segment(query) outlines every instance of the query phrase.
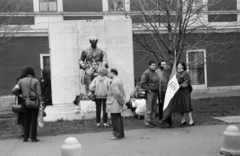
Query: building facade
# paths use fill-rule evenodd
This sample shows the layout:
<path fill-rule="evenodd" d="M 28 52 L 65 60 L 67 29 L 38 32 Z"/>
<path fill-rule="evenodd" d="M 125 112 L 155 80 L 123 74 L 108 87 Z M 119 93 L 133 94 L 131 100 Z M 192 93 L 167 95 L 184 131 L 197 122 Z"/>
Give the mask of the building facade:
<path fill-rule="evenodd" d="M 133 8 L 129 0 L 44 0 L 23 0 L 18 14 L 14 16 L 15 20 L 11 20 L 8 24 L 9 27 L 15 27 L 19 24 L 19 21 L 24 21 L 24 23 L 20 23 L 23 26 L 17 32 L 12 39 L 7 41 L 0 45 L 0 96 L 11 94 L 11 90 L 15 83 L 17 78 L 20 74 L 21 70 L 24 66 L 29 66 L 34 67 L 37 79 L 41 77 L 41 70 L 50 69 L 50 59 L 48 35 L 48 23 L 50 22 L 72 20 L 94 20 L 109 19 L 124 18 L 123 11 L 130 12 L 130 15 L 135 16 L 141 16 L 141 13 Z M 207 40 L 210 42 L 218 40 L 225 40 L 229 38 L 235 38 L 231 45 L 227 48 L 228 52 L 224 57 L 226 61 L 213 61 L 210 52 L 219 51 L 219 49 L 213 49 L 205 46 L 189 50 L 180 58 L 190 64 L 194 61 L 199 60 L 203 62 L 201 66 L 189 66 L 188 69 L 192 78 L 193 88 L 201 90 L 213 90 L 217 91 L 223 89 L 240 89 L 240 54 L 237 49 L 240 49 L 240 39 L 238 30 L 240 30 L 237 26 L 233 27 L 233 25 L 239 22 L 240 18 L 239 9 L 240 11 L 240 0 L 223 0 L 222 2 L 207 8 L 206 20 L 217 28 L 223 25 L 229 25 L 229 27 L 224 27 L 225 31 L 212 33 Z M 135 81 L 139 78 L 144 70 L 146 70 L 149 60 L 156 59 L 150 54 L 145 52 L 137 45 L 137 41 L 134 41 L 134 63 L 135 67 L 134 69 Z M 0 16 L 0 22 L 4 23 L 11 14 L 6 9 Z M 132 29 L 139 36 L 150 35 L 143 29 Z M 3 26 L 0 31 L 3 37 L 7 26 Z M 228 9 L 223 11 L 222 12 L 222 7 L 228 4 Z M 197 0 L 198 3 L 208 1 L 206 0 Z M 157 4 L 161 0 L 155 0 Z M 136 23 L 134 19 L 132 23 Z"/>

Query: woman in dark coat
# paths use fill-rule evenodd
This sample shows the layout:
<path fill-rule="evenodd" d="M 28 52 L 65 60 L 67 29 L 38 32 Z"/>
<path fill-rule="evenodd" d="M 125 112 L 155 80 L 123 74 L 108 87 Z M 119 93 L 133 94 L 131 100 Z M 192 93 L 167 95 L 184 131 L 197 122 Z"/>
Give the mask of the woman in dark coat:
<path fill-rule="evenodd" d="M 185 62 L 180 62 L 177 67 L 178 72 L 177 73 L 177 78 L 180 86 L 179 93 L 179 98 L 178 112 L 180 112 L 181 116 L 181 125 L 186 125 L 186 122 L 184 114 L 187 113 L 189 117 L 189 126 L 193 126 L 194 124 L 194 122 L 192 118 L 192 114 L 191 111 L 193 110 L 192 107 L 191 103 L 191 99 L 190 95 L 192 90 L 190 77 L 188 72 L 186 66 Z"/>
<path fill-rule="evenodd" d="M 21 134 L 23 138 L 24 136 L 24 116 L 23 112 L 19 113 L 18 112 L 17 124 L 22 126 L 22 134 Z M 21 88 L 20 90 L 19 88 L 18 92 L 18 96 L 16 96 L 17 100 L 17 104 L 20 105 L 22 105 L 23 101 Z M 24 78 L 24 75 L 25 71 L 23 69 L 19 77 L 18 76 L 17 81 L 16 84 L 20 79 Z"/>
<path fill-rule="evenodd" d="M 28 97 L 32 100 L 30 101 L 35 101 L 39 100 L 41 107 L 42 105 L 42 100 L 41 89 L 39 80 L 35 78 L 35 73 L 33 68 L 29 67 L 26 67 L 23 69 L 24 73 L 24 78 L 20 79 L 16 85 L 12 90 L 13 94 L 14 94 L 17 96 L 19 96 L 19 92 L 17 91 L 21 90 L 22 91 L 23 105 L 22 103 L 24 115 L 24 140 L 22 141 L 26 142 L 28 141 L 30 134 L 30 121 L 31 123 L 31 138 L 32 142 L 36 142 L 40 141 L 37 138 L 37 118 L 38 114 L 39 106 L 36 108 L 32 108 L 26 107 L 25 102 L 27 97 L 30 96 Z"/>

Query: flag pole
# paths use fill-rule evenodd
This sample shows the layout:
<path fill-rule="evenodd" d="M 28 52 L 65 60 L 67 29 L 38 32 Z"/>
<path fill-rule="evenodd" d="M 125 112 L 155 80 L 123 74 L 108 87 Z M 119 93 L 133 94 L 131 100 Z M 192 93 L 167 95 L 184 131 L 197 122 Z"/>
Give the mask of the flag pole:
<path fill-rule="evenodd" d="M 169 117 L 174 110 L 177 105 L 178 101 L 178 91 L 180 87 L 176 76 L 177 75 L 176 66 L 176 51 L 174 51 L 174 58 L 175 58 L 172 70 L 169 81 L 168 83 L 166 92 L 164 101 L 163 110 L 163 120 L 164 120 Z"/>

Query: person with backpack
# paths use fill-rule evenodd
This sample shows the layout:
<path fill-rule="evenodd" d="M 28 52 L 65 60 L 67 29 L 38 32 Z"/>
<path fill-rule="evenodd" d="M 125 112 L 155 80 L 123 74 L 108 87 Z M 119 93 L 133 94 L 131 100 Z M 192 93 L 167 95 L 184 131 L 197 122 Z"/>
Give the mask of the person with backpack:
<path fill-rule="evenodd" d="M 112 80 L 111 79 L 107 77 L 108 72 L 106 68 L 102 67 L 103 68 L 100 68 L 98 72 L 100 74 L 95 78 L 93 80 L 89 86 L 90 91 L 89 96 L 91 96 L 91 95 L 95 96 L 96 110 L 96 126 L 99 127 L 100 127 L 101 111 L 101 107 L 103 107 L 103 124 L 105 128 L 109 127 L 109 125 L 107 123 L 108 114 L 106 112 L 106 101 L 109 88 L 110 85 Z"/>

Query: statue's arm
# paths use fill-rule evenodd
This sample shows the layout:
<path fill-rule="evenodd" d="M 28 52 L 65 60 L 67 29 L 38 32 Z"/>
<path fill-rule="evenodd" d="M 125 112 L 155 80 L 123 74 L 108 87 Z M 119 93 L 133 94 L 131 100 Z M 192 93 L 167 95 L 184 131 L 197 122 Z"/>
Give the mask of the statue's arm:
<path fill-rule="evenodd" d="M 102 54 L 103 55 L 102 60 L 102 65 L 105 67 L 107 67 L 108 64 L 107 55 L 105 51 L 103 51 Z"/>

